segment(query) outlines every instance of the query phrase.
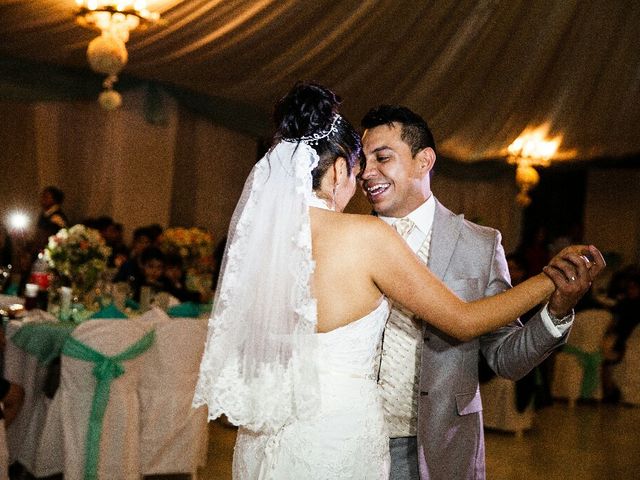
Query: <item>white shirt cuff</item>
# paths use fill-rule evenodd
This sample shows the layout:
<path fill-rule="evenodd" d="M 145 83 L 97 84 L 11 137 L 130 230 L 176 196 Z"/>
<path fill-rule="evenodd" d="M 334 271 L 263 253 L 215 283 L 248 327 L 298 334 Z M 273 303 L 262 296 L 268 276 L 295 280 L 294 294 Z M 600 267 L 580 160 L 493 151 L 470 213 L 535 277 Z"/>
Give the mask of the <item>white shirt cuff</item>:
<path fill-rule="evenodd" d="M 548 303 L 541 312 L 542 321 L 545 326 L 551 335 L 555 338 L 560 338 L 571 326 L 574 320 L 575 316 L 574 312 L 561 319 L 561 323 L 557 325 L 552 320 L 548 311 Z"/>

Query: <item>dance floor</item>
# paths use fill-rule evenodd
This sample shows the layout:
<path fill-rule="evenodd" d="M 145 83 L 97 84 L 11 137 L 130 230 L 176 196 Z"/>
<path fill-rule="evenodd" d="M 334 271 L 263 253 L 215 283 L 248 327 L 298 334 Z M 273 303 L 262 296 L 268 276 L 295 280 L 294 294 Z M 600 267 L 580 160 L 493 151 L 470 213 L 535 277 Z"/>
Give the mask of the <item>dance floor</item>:
<path fill-rule="evenodd" d="M 614 479 L 636 478 L 640 469 L 640 408 L 591 404 L 578 404 L 572 411 L 565 403 L 557 403 L 536 412 L 533 429 L 527 432 L 518 440 L 513 434 L 486 431 L 487 478 L 491 480 Z M 207 467 L 200 471 L 199 480 L 226 480 L 231 478 L 231 460 L 236 430 L 214 421 L 210 426 L 210 447 Z"/>

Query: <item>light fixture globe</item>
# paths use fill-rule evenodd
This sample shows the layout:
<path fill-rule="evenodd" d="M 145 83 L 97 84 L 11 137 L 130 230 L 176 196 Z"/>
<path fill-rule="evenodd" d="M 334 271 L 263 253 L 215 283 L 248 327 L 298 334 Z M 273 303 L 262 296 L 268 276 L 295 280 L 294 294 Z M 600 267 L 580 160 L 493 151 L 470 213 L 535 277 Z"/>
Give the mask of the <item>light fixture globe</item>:
<path fill-rule="evenodd" d="M 111 111 L 118 109 L 122 103 L 122 97 L 120 93 L 112 89 L 106 89 L 101 92 L 98 99 L 100 105 L 104 110 Z"/>
<path fill-rule="evenodd" d="M 87 51 L 87 59 L 92 69 L 97 72 L 109 75 L 117 75 L 124 67 L 128 60 L 128 53 L 125 44 L 118 38 L 108 33 L 104 33 L 90 42 Z"/>
<path fill-rule="evenodd" d="M 534 187 L 539 183 L 540 177 L 538 172 L 532 166 L 526 165 L 519 165 L 516 170 L 516 182 L 521 188 L 524 187 L 530 189 Z"/>
<path fill-rule="evenodd" d="M 160 17 L 159 13 L 150 11 L 147 7 L 147 0 L 75 0 L 78 8 L 75 14 L 77 23 L 84 27 L 101 31 L 101 35 L 90 42 L 87 52 L 87 59 L 92 69 L 97 72 L 108 75 L 103 85 L 105 89 L 99 99 L 100 103 L 105 109 L 112 110 L 119 107 L 122 101 L 121 96 L 113 90 L 113 86 L 117 79 L 117 75 L 128 62 L 128 53 L 126 47 L 130 32 L 138 28 L 159 22 Z"/>

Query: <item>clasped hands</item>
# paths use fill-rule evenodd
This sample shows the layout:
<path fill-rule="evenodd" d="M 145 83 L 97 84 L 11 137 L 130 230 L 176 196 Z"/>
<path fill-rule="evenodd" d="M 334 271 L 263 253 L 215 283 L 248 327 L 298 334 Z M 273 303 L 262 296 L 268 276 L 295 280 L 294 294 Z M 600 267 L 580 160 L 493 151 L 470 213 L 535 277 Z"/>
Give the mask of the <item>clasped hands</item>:
<path fill-rule="evenodd" d="M 606 266 L 603 256 L 595 246 L 573 245 L 563 249 L 551 259 L 548 265 L 543 268 L 543 272 L 552 280 L 556 288 L 549 300 L 548 309 L 550 314 L 557 318 L 562 318 L 570 314 L 574 307 L 580 299 L 589 289 L 593 281 Z"/>

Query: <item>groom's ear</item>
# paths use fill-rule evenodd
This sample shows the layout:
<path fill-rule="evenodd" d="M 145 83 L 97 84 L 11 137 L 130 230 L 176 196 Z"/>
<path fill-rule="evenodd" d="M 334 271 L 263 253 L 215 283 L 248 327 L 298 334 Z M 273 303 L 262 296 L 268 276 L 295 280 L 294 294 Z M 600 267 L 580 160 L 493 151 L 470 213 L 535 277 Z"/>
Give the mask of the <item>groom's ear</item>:
<path fill-rule="evenodd" d="M 430 172 L 434 166 L 436 159 L 436 155 L 434 150 L 430 147 L 426 147 L 417 153 L 416 156 L 420 163 L 420 168 L 426 173 Z"/>

